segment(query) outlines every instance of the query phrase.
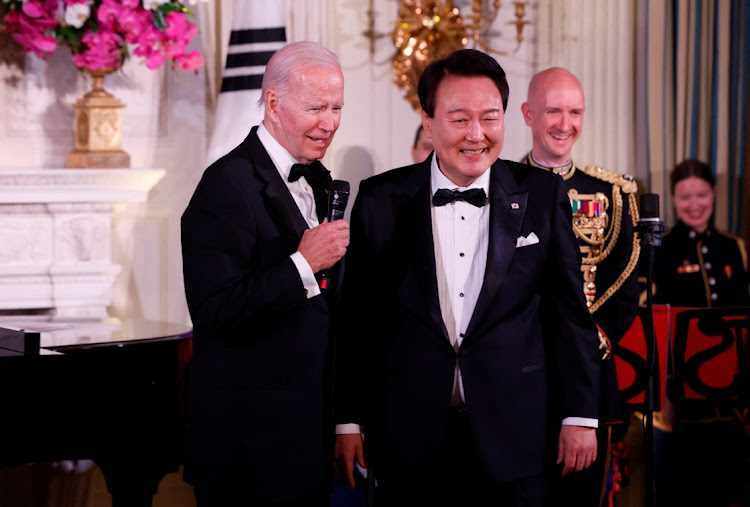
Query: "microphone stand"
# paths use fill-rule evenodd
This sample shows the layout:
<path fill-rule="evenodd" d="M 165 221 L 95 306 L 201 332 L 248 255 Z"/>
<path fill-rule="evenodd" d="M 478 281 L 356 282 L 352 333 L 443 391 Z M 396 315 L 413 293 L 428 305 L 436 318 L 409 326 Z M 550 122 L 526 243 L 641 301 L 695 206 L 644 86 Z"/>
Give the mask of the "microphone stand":
<path fill-rule="evenodd" d="M 645 507 L 655 506 L 656 497 L 654 475 L 653 413 L 655 409 L 655 399 L 654 386 L 657 373 L 656 348 L 652 292 L 653 278 L 654 248 L 661 246 L 661 233 L 666 229 L 658 217 L 642 219 L 637 228 L 641 236 L 642 259 L 645 258 L 646 278 L 647 282 L 646 317 L 644 325 L 646 345 L 647 381 L 644 393 L 644 441 L 646 496 Z"/>

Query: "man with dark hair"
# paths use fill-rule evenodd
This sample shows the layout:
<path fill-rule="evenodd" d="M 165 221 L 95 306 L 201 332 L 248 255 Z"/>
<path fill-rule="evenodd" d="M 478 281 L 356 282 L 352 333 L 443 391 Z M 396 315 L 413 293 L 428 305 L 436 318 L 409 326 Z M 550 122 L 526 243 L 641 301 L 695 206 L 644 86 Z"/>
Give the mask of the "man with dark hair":
<path fill-rule="evenodd" d="M 581 134 L 585 109 L 584 93 L 580 81 L 564 68 L 554 67 L 535 74 L 529 85 L 527 100 L 522 106 L 523 116 L 532 133 L 532 150 L 524 159 L 525 163 L 559 175 L 571 200 L 574 230 L 584 256 L 579 283 L 582 291 L 586 294 L 587 304 L 599 329 L 602 354 L 600 386 L 600 428 L 596 431 L 599 447 L 595 464 L 583 473 L 565 479 L 560 483 L 559 500 L 580 507 L 595 507 L 601 504 L 612 426 L 616 423 L 615 441 L 621 443 L 624 436 L 623 416 L 611 344 L 617 344 L 631 326 L 636 316 L 638 303 L 637 263 L 641 247 L 634 229 L 639 218 L 635 197 L 636 185 L 633 179 L 596 166 L 577 168 L 572 161 L 572 147 Z"/>
<path fill-rule="evenodd" d="M 559 177 L 498 158 L 504 139 L 504 117 L 509 91 L 504 71 L 492 57 L 475 50 L 461 50 L 427 67 L 418 86 L 424 130 L 434 146 L 434 155 L 420 163 L 363 180 L 352 214 L 352 235 L 343 287 L 337 381 L 337 455 L 339 469 L 351 480 L 352 460 L 371 466 L 385 505 L 506 505 L 547 506 L 547 484 L 555 459 L 560 466 L 554 473 L 568 474 L 586 467 L 595 460 L 599 363 L 596 330 L 579 287 L 579 250 L 571 230 L 569 202 Z M 358 425 L 365 425 L 364 449 Z"/>
<path fill-rule="evenodd" d="M 333 439 L 331 412 L 331 352 L 329 326 L 332 298 L 322 295 L 315 276 L 333 265 L 344 255 L 348 242 L 348 224 L 343 220 L 325 222 L 330 174 L 320 163 L 339 125 L 344 93 L 343 75 L 335 55 L 316 43 L 303 42 L 287 45 L 273 55 L 267 65 L 261 90 L 265 113 L 262 124 L 253 128 L 243 143 L 206 170 L 182 218 L 182 244 L 186 297 L 194 327 L 194 351 L 191 369 L 185 479 L 194 486 L 198 507 L 263 506 L 315 507 L 328 505 Z"/>

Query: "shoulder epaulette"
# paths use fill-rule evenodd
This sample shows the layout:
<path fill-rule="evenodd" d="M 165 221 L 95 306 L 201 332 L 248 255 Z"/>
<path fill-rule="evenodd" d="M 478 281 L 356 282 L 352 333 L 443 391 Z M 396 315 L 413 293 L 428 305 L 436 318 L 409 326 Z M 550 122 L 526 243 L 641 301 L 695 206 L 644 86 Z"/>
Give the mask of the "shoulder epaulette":
<path fill-rule="evenodd" d="M 619 174 L 597 166 L 586 166 L 584 169 L 584 173 L 590 176 L 620 187 L 623 192 L 628 194 L 636 192 L 637 188 L 637 184 L 632 176 Z"/>
<path fill-rule="evenodd" d="M 727 231 L 722 229 L 716 228 L 715 227 L 715 231 L 719 234 L 733 240 L 737 242 L 744 241 L 742 238 Z"/>
<path fill-rule="evenodd" d="M 748 268 L 748 258 L 744 239 L 740 237 L 726 231 L 716 228 L 716 232 L 719 234 L 735 241 L 741 256 L 744 268 L 746 271 Z"/>

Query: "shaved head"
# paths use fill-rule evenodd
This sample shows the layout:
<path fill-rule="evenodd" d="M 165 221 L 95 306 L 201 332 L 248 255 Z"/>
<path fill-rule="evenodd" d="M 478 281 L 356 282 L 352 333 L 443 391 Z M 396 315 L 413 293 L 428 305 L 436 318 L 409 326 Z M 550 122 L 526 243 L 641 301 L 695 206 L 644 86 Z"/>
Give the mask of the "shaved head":
<path fill-rule="evenodd" d="M 581 83 L 571 72 L 559 67 L 553 67 L 540 72 L 531 79 L 528 90 L 527 100 L 522 106 L 522 112 L 527 125 L 531 126 L 533 141 L 532 154 L 537 161 L 549 167 L 564 165 L 570 161 L 572 148 L 581 133 L 585 104 L 584 93 Z"/>
<path fill-rule="evenodd" d="M 540 72 L 533 76 L 529 84 L 527 96 L 527 102 L 537 102 L 541 100 L 540 95 L 545 93 L 551 87 L 559 87 L 564 86 L 577 88 L 583 96 L 583 89 L 581 84 L 574 74 L 561 67 L 553 67 Z"/>

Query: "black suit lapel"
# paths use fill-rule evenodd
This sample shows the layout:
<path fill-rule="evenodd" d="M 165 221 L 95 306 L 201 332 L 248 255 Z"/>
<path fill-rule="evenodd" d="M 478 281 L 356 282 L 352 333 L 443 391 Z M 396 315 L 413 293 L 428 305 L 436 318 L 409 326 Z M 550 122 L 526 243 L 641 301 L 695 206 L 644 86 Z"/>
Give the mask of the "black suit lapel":
<path fill-rule="evenodd" d="M 434 248 L 434 242 L 430 201 L 430 186 L 428 181 L 420 190 L 414 201 L 415 206 L 412 212 L 416 222 L 412 231 L 414 238 L 415 246 L 410 272 L 414 273 L 416 284 L 421 289 L 422 301 L 417 301 L 418 305 L 427 309 L 430 320 L 439 328 L 447 340 L 448 335 L 440 309 L 436 271 L 436 262 Z"/>
<path fill-rule="evenodd" d="M 257 126 L 253 128 L 244 142 L 258 175 L 267 182 L 264 193 L 274 213 L 279 216 L 292 232 L 300 239 L 308 226 L 286 185 L 270 157 L 257 136 Z"/>
<path fill-rule="evenodd" d="M 528 192 L 519 189 L 517 184 L 509 167 L 499 160 L 491 167 L 490 188 L 489 198 L 490 204 L 489 237 L 487 259 L 484 281 L 467 330 L 467 335 L 472 337 L 472 331 L 479 326 L 498 290 L 509 268 L 516 246 L 516 241 L 520 233 L 527 206 Z"/>
<path fill-rule="evenodd" d="M 404 212 L 397 226 L 400 239 L 397 244 L 412 245 L 405 263 L 405 270 L 402 287 L 404 304 L 410 306 L 415 314 L 425 316 L 428 322 L 432 325 L 448 340 L 448 335 L 440 309 L 438 293 L 431 210 L 430 175 L 431 157 L 416 167 L 413 176 L 407 185 L 406 195 L 394 195 L 393 200 L 409 199 L 409 203 L 402 208 Z M 394 201 L 394 209 L 399 209 L 398 204 Z"/>

